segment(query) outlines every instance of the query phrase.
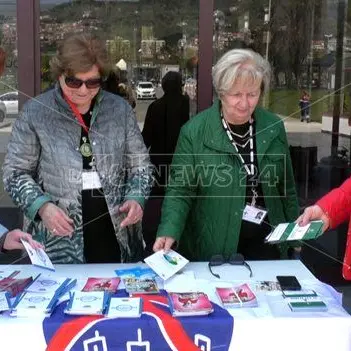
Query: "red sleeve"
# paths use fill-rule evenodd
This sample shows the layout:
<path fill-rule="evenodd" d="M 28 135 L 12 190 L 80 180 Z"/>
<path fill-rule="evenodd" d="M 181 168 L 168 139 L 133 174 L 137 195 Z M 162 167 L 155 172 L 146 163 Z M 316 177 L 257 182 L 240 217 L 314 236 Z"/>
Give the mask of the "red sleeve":
<path fill-rule="evenodd" d="M 330 227 L 333 228 L 337 227 L 340 224 L 350 218 L 351 212 L 351 178 L 349 178 L 338 188 L 334 189 L 327 194 L 319 200 L 316 204 L 321 207 L 323 211 L 327 214 L 330 220 Z"/>

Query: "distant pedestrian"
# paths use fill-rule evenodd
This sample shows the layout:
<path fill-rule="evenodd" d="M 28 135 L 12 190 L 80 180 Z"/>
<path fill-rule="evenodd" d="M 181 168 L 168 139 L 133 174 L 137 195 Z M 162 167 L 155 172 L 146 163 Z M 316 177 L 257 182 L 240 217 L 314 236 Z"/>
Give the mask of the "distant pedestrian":
<path fill-rule="evenodd" d="M 300 110 L 301 114 L 301 122 L 303 122 L 306 120 L 307 123 L 311 122 L 310 121 L 310 95 L 305 91 L 303 91 L 301 97 L 299 101 Z"/>
<path fill-rule="evenodd" d="M 136 103 L 132 89 L 128 83 L 126 76 L 122 73 L 120 69 L 116 70 L 111 70 L 103 84 L 103 89 L 109 92 L 122 97 L 130 104 L 133 109 L 136 107 Z"/>

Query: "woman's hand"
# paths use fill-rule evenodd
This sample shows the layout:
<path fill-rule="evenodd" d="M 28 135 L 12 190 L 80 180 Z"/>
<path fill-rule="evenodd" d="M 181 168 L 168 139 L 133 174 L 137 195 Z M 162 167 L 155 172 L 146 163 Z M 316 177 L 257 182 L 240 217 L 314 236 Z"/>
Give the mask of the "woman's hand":
<path fill-rule="evenodd" d="M 163 249 L 166 252 L 168 252 L 171 248 L 174 243 L 175 243 L 175 239 L 171 237 L 163 236 L 165 237 L 158 237 L 155 242 L 153 246 L 153 247 L 154 253 Z"/>
<path fill-rule="evenodd" d="M 302 215 L 298 217 L 299 218 L 295 221 L 301 226 L 306 226 L 310 221 L 317 220 L 322 220 L 324 224 L 322 230 L 324 232 L 327 230 L 330 225 L 330 220 L 329 218 L 318 205 L 314 205 L 306 208 L 305 209 Z"/>
<path fill-rule="evenodd" d="M 118 212 L 121 213 L 126 213 L 127 215 L 121 223 L 121 228 L 134 224 L 138 222 L 142 219 L 143 214 L 143 210 L 141 206 L 137 201 L 133 200 L 128 200 L 123 203 L 123 205 L 118 208 Z"/>
<path fill-rule="evenodd" d="M 22 243 L 21 244 L 21 239 L 27 241 L 34 249 L 43 248 L 44 248 L 43 245 L 38 242 L 34 240 L 33 240 L 31 235 L 22 231 L 18 229 L 14 229 L 16 230 L 9 231 L 6 235 L 6 237 L 3 245 L 3 249 L 8 250 L 20 249 L 24 249 L 24 247 Z"/>
<path fill-rule="evenodd" d="M 73 220 L 60 208 L 54 204 L 49 202 L 44 204 L 39 210 L 39 214 L 45 226 L 53 235 L 58 236 L 72 236 L 74 229 L 73 224 Z"/>

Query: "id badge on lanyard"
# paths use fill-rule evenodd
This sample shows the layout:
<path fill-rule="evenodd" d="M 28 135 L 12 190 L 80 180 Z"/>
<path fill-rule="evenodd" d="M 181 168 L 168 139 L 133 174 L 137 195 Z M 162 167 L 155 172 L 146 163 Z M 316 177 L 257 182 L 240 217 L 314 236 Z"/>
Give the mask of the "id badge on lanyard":
<path fill-rule="evenodd" d="M 245 209 L 244 207 L 243 215 L 242 219 L 246 221 L 250 222 L 261 225 L 267 214 L 267 210 L 264 209 L 257 206 L 256 205 L 256 200 L 258 196 L 257 190 L 253 189 L 252 190 L 253 195 L 252 199 L 251 204 L 246 204 Z"/>
<path fill-rule="evenodd" d="M 92 168 L 91 170 L 83 170 L 82 177 L 82 190 L 98 189 L 102 188 L 100 178 L 95 166 L 95 159 L 93 156 L 91 161 L 90 164 Z"/>

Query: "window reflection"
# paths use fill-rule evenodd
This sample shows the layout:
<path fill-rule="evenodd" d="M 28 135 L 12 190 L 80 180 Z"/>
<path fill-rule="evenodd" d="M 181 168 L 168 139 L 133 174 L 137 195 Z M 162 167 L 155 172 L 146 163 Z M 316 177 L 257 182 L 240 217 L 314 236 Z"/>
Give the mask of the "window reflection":
<path fill-rule="evenodd" d="M 334 96 L 336 73 L 336 63 L 337 23 L 341 21 L 338 17 L 338 1 L 322 0 L 292 1 L 293 2 L 268 0 L 250 1 L 232 1 L 224 6 L 222 1 L 217 0 L 214 7 L 213 18 L 213 52 L 214 64 L 224 52 L 233 48 L 250 48 L 258 52 L 270 62 L 272 69 L 272 77 L 270 93 L 262 99 L 262 104 L 270 110 L 286 118 L 287 130 L 293 134 L 289 134 L 291 143 L 300 145 L 313 144 L 312 132 L 324 132 L 331 133 L 332 118 L 334 107 Z M 348 84 L 348 63 L 351 50 L 347 17 L 345 24 L 346 32 L 342 40 L 343 44 L 341 103 L 341 116 L 346 118 L 341 119 L 339 124 L 343 126 L 340 135 L 350 135 L 347 118 L 350 113 L 350 101 Z M 305 93 L 310 97 L 310 107 L 309 114 L 312 125 L 307 129 L 301 123 L 300 99 Z M 324 142 L 318 150 L 318 159 L 330 155 L 330 139 L 323 135 L 314 145 Z M 349 142 L 341 136 L 339 140 L 341 146 L 349 147 Z M 305 133 L 302 138 L 297 141 L 295 135 L 303 129 Z"/>
<path fill-rule="evenodd" d="M 0 46 L 5 50 L 6 54 L 6 67 L 2 77 L 0 81 L 0 94 L 11 91 L 17 91 L 17 54 L 18 56 L 17 47 L 17 36 L 16 13 L 16 1 L 7 1 L 0 4 Z"/>
<path fill-rule="evenodd" d="M 16 1 L 8 1 L 0 3 L 0 45 L 6 54 L 6 64 L 5 69 L 0 79 L 0 124 L 7 124 L 12 122 L 14 117 L 17 117 L 18 111 L 18 95 L 17 91 L 18 87 L 17 74 L 17 67 L 18 69 L 17 60 L 18 55 L 17 48 L 17 32 L 16 9 Z"/>
<path fill-rule="evenodd" d="M 69 33 L 87 31 L 94 32 L 105 40 L 111 64 L 114 70 L 121 70 L 124 81 L 132 88 L 136 104 L 135 110 L 139 123 L 143 122 L 148 107 L 154 98 L 152 93 L 149 98 L 144 94 L 137 94 L 136 90 L 139 82 L 150 82 L 155 88 L 156 98 L 162 97 L 161 79 L 169 71 L 178 71 L 182 73 L 185 91 L 191 98 L 192 114 L 196 114 L 196 87 L 198 56 L 198 26 L 199 4 L 198 0 L 190 1 L 170 2 L 166 4 L 162 1 L 97 1 L 91 2 L 60 0 L 54 1 L 40 0 L 40 32 L 42 75 L 42 90 L 46 89 L 54 82 L 50 76 L 49 65 L 50 59 L 56 50 L 56 43 Z"/>

